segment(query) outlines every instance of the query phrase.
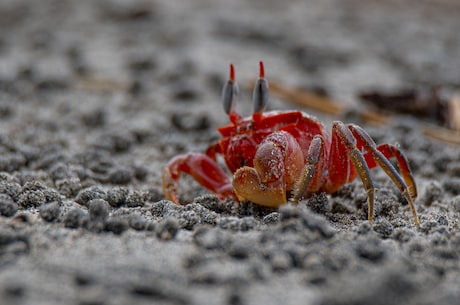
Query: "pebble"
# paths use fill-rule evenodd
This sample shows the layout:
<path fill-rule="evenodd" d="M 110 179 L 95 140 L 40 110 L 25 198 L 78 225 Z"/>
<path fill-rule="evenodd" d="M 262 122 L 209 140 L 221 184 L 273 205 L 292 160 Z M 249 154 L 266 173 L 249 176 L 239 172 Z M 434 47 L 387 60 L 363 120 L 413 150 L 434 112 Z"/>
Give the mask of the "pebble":
<path fill-rule="evenodd" d="M 103 221 L 108 217 L 109 213 L 109 208 L 108 204 L 105 200 L 101 199 L 94 199 L 88 202 L 89 209 L 89 220 L 92 222 L 99 222 Z"/>
<path fill-rule="evenodd" d="M 273 271 L 276 272 L 282 272 L 292 268 L 293 264 L 291 257 L 286 252 L 280 251 L 276 251 L 278 252 L 275 252 L 270 255 L 269 262 Z"/>
<path fill-rule="evenodd" d="M 18 206 L 17 205 L 9 195 L 5 194 L 0 194 L 0 215 L 7 217 L 11 217 L 15 215 L 18 210 Z"/>
<path fill-rule="evenodd" d="M 115 217 L 111 217 L 105 221 L 105 225 L 104 230 L 107 231 L 114 233 L 114 234 L 119 235 L 126 231 L 129 227 L 129 224 L 127 220 L 121 218 Z"/>
<path fill-rule="evenodd" d="M 198 247 L 209 250 L 223 250 L 227 249 L 233 242 L 231 234 L 227 231 L 220 228 L 213 228 L 205 226 L 200 226 L 195 232 L 193 236 L 193 241 Z"/>
<path fill-rule="evenodd" d="M 64 224 L 66 228 L 71 228 L 75 229 L 82 225 L 83 219 L 85 217 L 85 213 L 79 208 L 74 207 L 68 211 L 64 217 Z"/>
<path fill-rule="evenodd" d="M 126 200 L 129 193 L 129 189 L 121 187 L 116 187 L 118 188 L 110 189 L 107 193 L 107 200 L 109 204 L 113 207 L 120 207 L 126 204 Z"/>
<path fill-rule="evenodd" d="M 40 215 L 44 220 L 48 222 L 52 222 L 58 219 L 60 214 L 60 205 L 57 201 L 45 204 L 40 207 Z"/>
<path fill-rule="evenodd" d="M 443 193 L 442 186 L 438 181 L 430 181 L 426 187 L 424 192 L 420 199 L 420 202 L 426 206 L 431 206 L 434 201 L 440 200 Z"/>
<path fill-rule="evenodd" d="M 165 241 L 173 239 L 175 237 L 179 230 L 179 226 L 178 221 L 174 218 L 169 217 L 164 219 L 157 224 L 155 229 L 156 235 L 160 240 L 165 240 Z"/>
<path fill-rule="evenodd" d="M 133 170 L 129 168 L 121 167 L 120 168 L 116 168 L 110 171 L 108 177 L 109 182 L 113 184 L 120 185 L 122 185 L 127 184 L 131 182 L 134 176 Z"/>
<path fill-rule="evenodd" d="M 452 178 L 444 181 L 443 181 L 442 185 L 445 191 L 446 191 L 456 196 L 456 195 L 460 195 L 460 178 Z"/>
<path fill-rule="evenodd" d="M 385 251 L 381 243 L 380 239 L 374 238 L 369 238 L 367 239 L 363 239 L 359 241 L 358 242 L 356 248 L 356 252 L 359 258 L 360 257 L 366 259 L 373 262 L 377 262 L 381 260 L 385 257 Z"/>
<path fill-rule="evenodd" d="M 141 207 L 145 205 L 145 201 L 146 197 L 144 193 L 140 191 L 134 191 L 129 193 L 126 199 L 126 203 L 127 207 Z"/>
<path fill-rule="evenodd" d="M 386 238 L 390 237 L 393 232 L 394 229 L 392 224 L 385 218 L 377 218 L 372 225 L 373 230 L 378 233 L 381 237 Z"/>
<path fill-rule="evenodd" d="M 19 196 L 18 203 L 19 205 L 24 208 L 39 207 L 45 203 L 46 202 L 46 198 L 44 194 L 41 190 L 29 190 L 24 192 Z"/>
<path fill-rule="evenodd" d="M 101 188 L 97 186 L 91 186 L 91 187 L 81 190 L 77 195 L 75 201 L 80 204 L 88 207 L 88 203 L 92 200 L 97 199 L 106 199 L 106 195 L 105 191 Z"/>
<path fill-rule="evenodd" d="M 148 225 L 148 223 L 142 216 L 138 215 L 132 215 L 129 219 L 129 226 L 135 230 L 139 231 L 146 230 Z"/>

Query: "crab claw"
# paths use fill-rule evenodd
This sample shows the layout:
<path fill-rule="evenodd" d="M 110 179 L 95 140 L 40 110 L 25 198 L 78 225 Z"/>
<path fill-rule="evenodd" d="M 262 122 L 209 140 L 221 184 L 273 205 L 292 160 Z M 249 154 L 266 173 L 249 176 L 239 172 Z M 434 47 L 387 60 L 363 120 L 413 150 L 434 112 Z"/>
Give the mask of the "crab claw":
<path fill-rule="evenodd" d="M 276 207 L 286 202 L 286 197 L 285 188 L 281 180 L 275 181 L 267 185 L 262 182 L 259 175 L 255 169 L 250 167 L 242 167 L 235 172 L 233 180 L 233 186 L 239 200 L 248 200 L 263 206 L 272 207 Z"/>
<path fill-rule="evenodd" d="M 258 148 L 254 160 L 254 167 L 245 166 L 237 170 L 234 175 L 232 184 L 235 192 L 240 200 L 246 199 L 263 206 L 272 207 L 277 207 L 287 202 L 287 190 L 292 190 L 297 182 L 301 173 L 303 166 L 303 155 L 299 145 L 295 139 L 287 132 L 279 131 L 267 136 Z"/>
<path fill-rule="evenodd" d="M 179 189 L 178 183 L 181 173 L 189 174 L 200 184 L 218 195 L 222 199 L 229 197 L 235 198 L 235 196 L 230 182 L 224 171 L 219 167 L 215 161 L 206 155 L 198 153 L 188 153 L 190 154 L 180 155 L 172 159 L 164 169 L 162 176 L 163 191 L 165 198 L 179 205 L 178 187 Z"/>

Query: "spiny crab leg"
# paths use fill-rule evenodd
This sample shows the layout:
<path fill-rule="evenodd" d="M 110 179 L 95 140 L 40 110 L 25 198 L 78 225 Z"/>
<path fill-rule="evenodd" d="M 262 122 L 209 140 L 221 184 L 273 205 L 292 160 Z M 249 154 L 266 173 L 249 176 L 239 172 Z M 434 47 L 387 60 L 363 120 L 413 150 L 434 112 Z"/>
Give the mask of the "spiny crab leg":
<path fill-rule="evenodd" d="M 353 134 L 368 152 L 370 152 L 373 159 L 385 172 L 392 180 L 394 184 L 398 187 L 409 204 L 414 218 L 414 223 L 419 226 L 419 220 L 414 206 L 413 199 L 416 195 L 416 191 L 415 184 L 409 172 L 403 172 L 403 179 L 398 172 L 387 158 L 377 148 L 377 146 L 370 136 L 360 127 L 356 125 L 351 124 L 347 126 L 352 132 Z M 410 187 L 407 186 L 404 180 L 409 183 Z"/>

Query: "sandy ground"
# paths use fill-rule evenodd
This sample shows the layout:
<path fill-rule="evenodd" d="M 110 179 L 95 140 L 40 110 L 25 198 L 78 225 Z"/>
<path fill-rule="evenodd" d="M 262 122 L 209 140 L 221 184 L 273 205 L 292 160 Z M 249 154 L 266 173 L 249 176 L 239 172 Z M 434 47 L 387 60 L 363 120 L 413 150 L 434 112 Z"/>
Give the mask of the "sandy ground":
<path fill-rule="evenodd" d="M 364 89 L 394 90 L 401 87 L 439 85 L 459 88 L 460 6 L 456 0 L 428 1 L 245 1 L 201 0 L 193 1 L 159 0 L 53 1 L 1 0 L 0 5 L 0 273 L 0 304 L 311 304 L 458 304 L 460 299 L 460 160 L 459 147 L 423 137 L 421 120 L 407 116 L 397 116 L 384 126 L 374 126 L 358 121 L 378 143 L 399 143 L 410 161 L 420 194 L 416 202 L 421 224 L 417 228 L 400 193 L 380 169 L 371 171 L 378 186 L 374 223 L 368 224 L 365 190 L 357 180 L 333 195 L 319 194 L 298 204 L 268 211 L 248 203 L 221 202 L 186 176 L 181 181 L 181 199 L 190 205 L 178 206 L 162 199 L 160 172 L 169 159 L 180 153 L 203 150 L 219 138 L 215 128 L 228 122 L 220 103 L 220 92 L 228 73 L 228 63 L 234 63 L 241 89 L 239 109 L 245 114 L 251 113 L 250 96 L 246 85 L 257 76 L 259 59 L 265 62 L 267 78 L 291 86 L 321 89 L 351 109 L 347 114 L 337 118 L 314 112 L 328 127 L 334 118 L 349 122 L 360 107 L 356 96 Z M 272 95 L 269 109 L 289 109 L 295 106 Z"/>

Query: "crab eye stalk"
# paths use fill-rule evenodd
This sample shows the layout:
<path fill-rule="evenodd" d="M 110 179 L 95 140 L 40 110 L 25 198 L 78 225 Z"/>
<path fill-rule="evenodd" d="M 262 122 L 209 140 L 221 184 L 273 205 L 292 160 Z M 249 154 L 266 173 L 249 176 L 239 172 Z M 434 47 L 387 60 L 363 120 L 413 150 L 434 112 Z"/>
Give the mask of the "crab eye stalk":
<path fill-rule="evenodd" d="M 264 111 L 268 101 L 269 96 L 268 89 L 268 83 L 266 79 L 264 77 L 264 68 L 263 63 L 264 62 L 260 61 L 260 73 L 259 77 L 256 82 L 255 85 L 253 92 L 253 98 L 254 114 L 260 114 Z"/>
<path fill-rule="evenodd" d="M 230 77 L 225 84 L 223 88 L 222 95 L 223 106 L 226 113 L 230 116 L 230 119 L 233 123 L 233 117 L 239 117 L 235 110 L 237 101 L 238 89 L 238 87 L 235 81 L 235 75 L 234 68 L 233 64 L 230 64 Z"/>

